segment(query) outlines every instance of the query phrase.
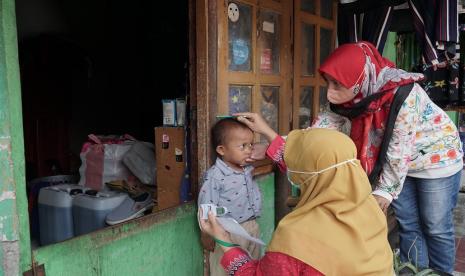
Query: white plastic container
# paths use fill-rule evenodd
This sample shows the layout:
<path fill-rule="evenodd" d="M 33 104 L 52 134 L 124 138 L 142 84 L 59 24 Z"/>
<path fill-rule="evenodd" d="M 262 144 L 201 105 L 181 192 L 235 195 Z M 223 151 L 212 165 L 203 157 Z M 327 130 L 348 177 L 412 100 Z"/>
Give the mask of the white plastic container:
<path fill-rule="evenodd" d="M 74 231 L 75 235 L 81 235 L 106 227 L 105 221 L 107 214 L 120 205 L 128 196 L 126 193 L 122 193 L 111 191 L 102 191 L 93 195 L 87 194 L 83 194 L 76 196 L 73 202 L 73 208 L 72 208 L 74 224 Z"/>
<path fill-rule="evenodd" d="M 38 203 L 40 240 L 41 245 L 46 245 L 62 241 L 73 237 L 74 235 L 73 227 L 72 206 L 73 199 L 77 194 L 85 192 L 88 188 L 75 184 L 61 184 L 58 185 L 42 188 L 39 193 Z"/>

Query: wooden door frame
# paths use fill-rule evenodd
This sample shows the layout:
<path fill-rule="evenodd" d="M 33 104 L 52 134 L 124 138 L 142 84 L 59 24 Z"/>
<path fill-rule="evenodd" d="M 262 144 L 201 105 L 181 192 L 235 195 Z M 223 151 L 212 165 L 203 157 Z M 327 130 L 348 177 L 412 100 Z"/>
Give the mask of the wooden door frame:
<path fill-rule="evenodd" d="M 195 19 L 196 24 L 195 29 L 195 43 L 196 47 L 195 52 L 195 78 L 196 82 L 194 94 L 196 107 L 194 109 L 193 122 L 196 126 L 196 135 L 192 135 L 192 144 L 195 149 L 192 160 L 198 163 L 196 168 L 193 162 L 192 170 L 197 170 L 197 179 L 200 181 L 199 177 L 209 168 L 212 160 L 212 151 L 210 146 L 210 139 L 209 130 L 214 118 L 217 108 L 216 104 L 217 98 L 216 92 L 217 84 L 217 53 L 218 49 L 217 36 L 217 0 L 196 0 Z"/>
<path fill-rule="evenodd" d="M 329 29 L 333 30 L 332 35 L 332 44 L 334 47 L 337 33 L 337 2 L 332 0 L 326 0 L 329 1 L 333 1 L 333 12 L 334 20 L 326 19 L 319 16 L 321 13 L 320 1 L 315 1 L 315 14 L 305 13 L 300 10 L 302 0 L 294 0 L 294 22 L 293 26 L 294 34 L 294 41 L 293 64 L 294 68 L 293 83 L 293 90 L 294 99 L 292 104 L 293 106 L 293 127 L 294 129 L 299 127 L 298 117 L 299 119 L 300 98 L 301 88 L 305 86 L 313 87 L 311 118 L 317 118 L 319 111 L 319 105 L 320 87 L 326 87 L 325 82 L 317 71 L 320 65 L 320 26 Z M 300 30 L 302 28 L 297 26 L 303 22 L 315 26 L 315 47 L 314 51 L 315 61 L 315 75 L 302 77 L 301 70 L 301 45 L 302 39 Z"/>

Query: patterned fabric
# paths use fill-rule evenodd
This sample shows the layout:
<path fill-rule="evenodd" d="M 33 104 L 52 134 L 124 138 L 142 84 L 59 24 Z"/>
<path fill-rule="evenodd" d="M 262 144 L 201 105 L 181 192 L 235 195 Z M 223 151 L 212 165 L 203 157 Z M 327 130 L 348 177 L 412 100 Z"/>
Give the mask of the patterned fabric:
<path fill-rule="evenodd" d="M 229 275 L 242 276 L 293 276 L 297 275 L 314 276 L 321 276 L 324 275 L 309 265 L 293 257 L 277 252 L 267 252 L 263 258 L 259 260 L 252 260 L 245 251 L 239 248 L 233 248 L 224 254 L 221 263 Z"/>
<path fill-rule="evenodd" d="M 332 77 L 347 88 L 352 89 L 357 96 L 350 103 L 338 105 L 337 109 L 349 109 L 358 103 L 362 101 L 370 100 L 366 107 L 361 114 L 351 119 L 352 126 L 350 135 L 357 148 L 358 158 L 369 176 L 378 159 L 378 156 L 386 127 L 391 105 L 398 87 L 414 82 L 423 78 L 423 74 L 409 73 L 403 70 L 394 68 L 394 64 L 390 61 L 382 57 L 373 45 L 367 42 L 360 42 L 353 44 L 345 44 L 336 49 L 320 67 L 320 73 L 328 75 Z"/>
<path fill-rule="evenodd" d="M 455 45 L 458 41 L 458 23 L 457 0 L 443 0 L 439 1 L 425 0 L 408 0 L 413 19 L 414 26 L 416 30 L 417 37 L 423 50 L 423 56 L 426 63 L 433 64 L 437 64 L 445 60 L 447 54 L 452 58 L 455 54 Z"/>
<path fill-rule="evenodd" d="M 424 64 L 421 68 L 423 74 L 425 75 L 426 79 L 422 84 L 423 88 L 434 103 L 441 107 L 444 107 L 451 104 L 458 104 L 459 98 L 459 59 L 451 59 L 433 66 L 433 65 Z"/>
<path fill-rule="evenodd" d="M 462 163 L 463 151 L 457 129 L 445 112 L 432 102 L 422 88 L 417 83 L 402 106 L 395 123 L 393 135 L 389 144 L 387 154 L 388 162 L 384 165 L 380 177 L 380 183 L 377 189 L 385 192 L 395 199 L 400 193 L 404 181 L 409 172 L 413 173 L 436 168 L 446 168 L 451 165 Z M 340 130 L 345 123 L 339 115 L 329 112 L 320 115 L 311 128 L 328 128 Z M 285 171 L 286 167 L 279 153 L 284 151 L 285 140 L 279 136 L 269 146 L 267 152 L 268 157 L 278 163 L 280 170 Z"/>
<path fill-rule="evenodd" d="M 238 269 L 251 260 L 249 256 L 245 255 L 240 255 L 232 260 L 226 268 L 228 275 L 235 275 Z"/>
<path fill-rule="evenodd" d="M 463 153 L 460 140 L 457 129 L 446 113 L 430 100 L 426 93 L 419 85 L 415 85 L 411 93 L 402 106 L 395 124 L 393 136 L 388 148 L 387 161 L 379 180 L 379 185 L 377 189 L 389 193 L 394 199 L 398 196 L 402 189 L 403 184 L 408 172 L 416 172 L 428 169 L 442 168 L 462 162 Z"/>
<path fill-rule="evenodd" d="M 280 171 L 285 173 L 287 171 L 287 167 L 284 161 L 284 155 L 285 139 L 281 136 L 278 135 L 270 144 L 267 149 L 266 153 L 267 157 L 277 164 L 280 170 Z"/>
<path fill-rule="evenodd" d="M 215 163 L 205 174 L 202 186 L 199 193 L 198 204 L 211 203 L 228 209 L 228 213 L 237 221 L 241 223 L 255 217 L 259 217 L 261 213 L 262 204 L 260 191 L 256 183 L 253 181 L 252 174 L 253 166 L 246 166 L 242 172 L 238 172 L 229 167 L 226 163 L 218 157 Z"/>

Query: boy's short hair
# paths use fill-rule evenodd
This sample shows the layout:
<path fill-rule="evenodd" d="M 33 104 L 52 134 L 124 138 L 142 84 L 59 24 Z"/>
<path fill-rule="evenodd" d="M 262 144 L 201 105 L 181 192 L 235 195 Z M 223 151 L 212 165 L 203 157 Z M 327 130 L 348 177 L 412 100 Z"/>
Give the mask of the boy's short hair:
<path fill-rule="evenodd" d="M 223 145 L 226 141 L 226 138 L 229 131 L 233 129 L 237 129 L 239 128 L 248 130 L 252 132 L 252 131 L 247 125 L 232 118 L 227 118 L 219 120 L 215 123 L 211 129 L 211 140 L 214 151 L 219 145 Z"/>

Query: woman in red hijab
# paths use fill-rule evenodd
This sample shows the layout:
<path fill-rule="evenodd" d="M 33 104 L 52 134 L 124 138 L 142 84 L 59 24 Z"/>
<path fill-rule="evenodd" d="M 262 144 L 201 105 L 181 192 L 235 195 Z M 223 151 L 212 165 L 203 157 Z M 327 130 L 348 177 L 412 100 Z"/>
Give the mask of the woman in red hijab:
<path fill-rule="evenodd" d="M 423 89 L 416 82 L 423 79 L 423 74 L 411 73 L 396 68 L 392 62 L 382 57 L 373 45 L 367 42 L 340 45 L 318 69 L 327 82 L 327 97 L 330 104 L 330 110 L 320 114 L 310 127 L 345 130 L 357 146 L 357 156 L 370 179 L 373 189 L 373 194 L 384 213 L 391 204 L 399 223 L 401 261 L 412 261 L 419 267 L 430 267 L 446 273 L 453 273 L 455 258 L 455 243 L 452 211 L 456 204 L 460 183 L 461 171 L 463 167 L 461 142 L 456 127 L 444 111 L 434 104 Z M 265 136 L 270 143 L 265 154 L 277 163 L 282 170 L 287 170 L 282 157 L 286 140 L 270 128 L 260 115 L 253 113 L 238 113 L 238 120 L 245 123 L 253 130 Z M 264 149 L 257 146 L 253 158 L 258 159 L 265 158 Z"/>

